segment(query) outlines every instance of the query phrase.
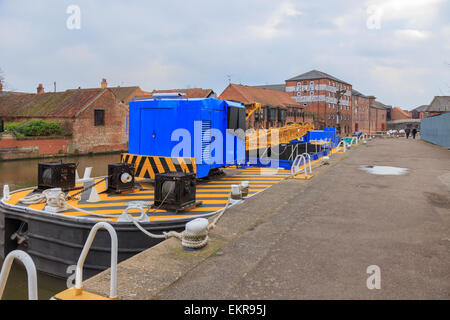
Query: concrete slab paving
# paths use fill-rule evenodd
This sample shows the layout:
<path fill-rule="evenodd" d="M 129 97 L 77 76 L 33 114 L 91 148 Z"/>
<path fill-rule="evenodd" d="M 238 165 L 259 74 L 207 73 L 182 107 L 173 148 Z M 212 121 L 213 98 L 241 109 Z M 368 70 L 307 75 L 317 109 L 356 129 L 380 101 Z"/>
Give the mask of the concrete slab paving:
<path fill-rule="evenodd" d="M 286 180 L 232 208 L 225 214 L 211 235 L 212 245 L 196 256 L 178 257 L 179 244 L 173 238 L 120 264 L 129 274 L 120 276 L 119 297 L 125 299 L 450 299 L 450 150 L 416 140 L 378 138 L 366 145 L 361 145 L 344 154 L 336 154 L 331 157 L 330 164 L 313 168 L 314 177 L 310 180 Z M 405 175 L 394 176 L 374 175 L 358 169 L 362 165 L 396 166 L 409 169 Z M 107 277 L 105 272 L 86 281 L 85 287 L 102 294 Z M 367 280 L 371 275 L 366 270 L 371 265 L 379 266 L 381 289 L 368 289 Z"/>

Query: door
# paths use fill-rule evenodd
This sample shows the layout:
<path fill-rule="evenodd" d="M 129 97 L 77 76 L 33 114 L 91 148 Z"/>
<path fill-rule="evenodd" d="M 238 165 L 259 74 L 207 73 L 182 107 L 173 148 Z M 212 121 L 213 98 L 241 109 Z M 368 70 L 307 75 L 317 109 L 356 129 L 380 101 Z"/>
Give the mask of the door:
<path fill-rule="evenodd" d="M 172 117 L 173 109 L 169 108 L 141 108 L 140 127 L 140 154 L 154 156 L 170 156 L 171 148 L 171 130 L 172 126 L 168 123 Z"/>

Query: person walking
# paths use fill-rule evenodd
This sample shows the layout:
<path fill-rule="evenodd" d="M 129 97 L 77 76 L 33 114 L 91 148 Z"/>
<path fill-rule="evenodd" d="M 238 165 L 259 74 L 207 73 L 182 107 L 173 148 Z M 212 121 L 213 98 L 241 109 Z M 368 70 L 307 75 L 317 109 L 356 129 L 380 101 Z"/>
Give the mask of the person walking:
<path fill-rule="evenodd" d="M 405 129 L 405 133 L 407 140 L 409 138 L 410 130 L 411 129 L 407 128 Z"/>
<path fill-rule="evenodd" d="M 417 133 L 417 129 L 415 127 L 412 131 L 412 136 L 414 140 Z"/>

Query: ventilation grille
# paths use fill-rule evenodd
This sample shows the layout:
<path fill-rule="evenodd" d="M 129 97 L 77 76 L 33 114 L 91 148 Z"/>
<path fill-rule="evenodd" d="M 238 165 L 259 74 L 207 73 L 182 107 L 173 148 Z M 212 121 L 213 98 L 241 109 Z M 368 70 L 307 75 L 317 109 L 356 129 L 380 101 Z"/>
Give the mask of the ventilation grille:
<path fill-rule="evenodd" d="M 202 162 L 209 161 L 211 158 L 211 120 L 202 120 L 202 133 L 201 138 L 202 136 L 201 152 L 202 158 Z"/>

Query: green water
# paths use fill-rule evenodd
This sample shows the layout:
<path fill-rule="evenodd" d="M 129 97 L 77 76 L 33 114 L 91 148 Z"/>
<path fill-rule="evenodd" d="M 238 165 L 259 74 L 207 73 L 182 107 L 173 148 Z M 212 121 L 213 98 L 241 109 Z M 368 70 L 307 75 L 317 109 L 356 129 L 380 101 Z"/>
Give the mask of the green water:
<path fill-rule="evenodd" d="M 0 185 L 1 187 L 0 194 L 3 190 L 3 185 L 8 184 L 11 191 L 22 188 L 34 186 L 37 184 L 37 166 L 39 162 L 45 162 L 59 160 L 74 162 L 78 164 L 78 171 L 80 176 L 83 175 L 85 167 L 93 167 L 91 176 L 99 176 L 107 174 L 107 167 L 108 163 L 113 163 L 120 162 L 120 154 L 109 154 L 107 155 L 101 155 L 44 159 L 7 161 L 0 161 Z M 19 299 L 27 299 L 28 295 L 27 286 L 27 278 L 25 269 L 20 262 L 16 261 L 13 265 L 8 279 L 3 297 L 4 300 Z M 38 273 L 38 295 L 39 299 L 49 299 L 55 294 L 67 288 L 66 279 L 56 278 L 42 273 Z M 0 267 L 3 262 L 0 258 Z"/>

